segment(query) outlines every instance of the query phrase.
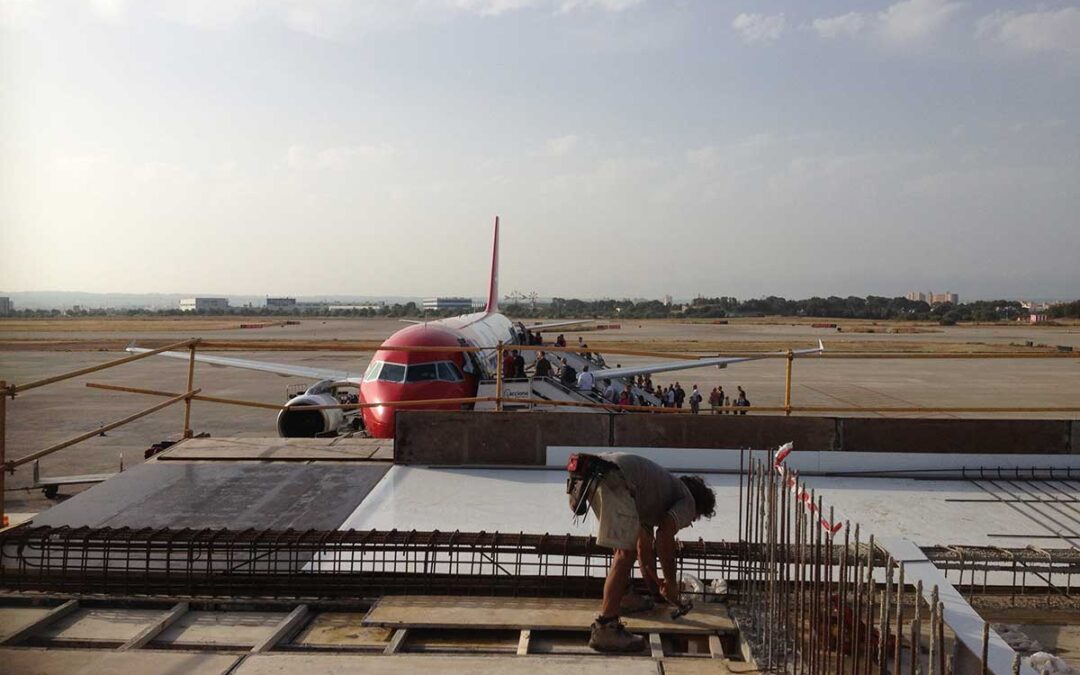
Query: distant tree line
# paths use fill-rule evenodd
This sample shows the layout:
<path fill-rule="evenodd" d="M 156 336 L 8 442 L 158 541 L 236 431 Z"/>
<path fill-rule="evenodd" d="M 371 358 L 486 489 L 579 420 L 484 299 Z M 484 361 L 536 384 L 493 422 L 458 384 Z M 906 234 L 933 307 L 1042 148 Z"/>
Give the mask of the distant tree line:
<path fill-rule="evenodd" d="M 771 316 L 849 319 L 932 321 L 947 325 L 963 322 L 988 322 L 1011 321 L 1024 318 L 1030 313 L 1017 301 L 999 300 L 953 304 L 949 303 L 930 305 L 926 302 L 878 296 L 819 297 L 797 300 L 770 296 L 740 301 L 733 297 L 699 297 L 686 304 L 667 304 L 658 300 L 588 300 L 555 298 L 549 303 L 514 303 L 502 306 L 502 311 L 509 316 L 520 319 L 543 318 L 568 319 L 644 319 L 693 318 L 710 319 Z M 39 318 L 61 317 L 148 316 L 188 316 L 331 317 L 438 318 L 455 315 L 458 311 L 426 312 L 414 302 L 382 305 L 376 308 L 334 309 L 309 306 L 294 308 L 238 307 L 190 312 L 173 309 L 109 309 L 49 310 L 17 309 L 8 316 Z M 1046 312 L 1051 319 L 1080 318 L 1080 300 L 1052 305 Z"/>

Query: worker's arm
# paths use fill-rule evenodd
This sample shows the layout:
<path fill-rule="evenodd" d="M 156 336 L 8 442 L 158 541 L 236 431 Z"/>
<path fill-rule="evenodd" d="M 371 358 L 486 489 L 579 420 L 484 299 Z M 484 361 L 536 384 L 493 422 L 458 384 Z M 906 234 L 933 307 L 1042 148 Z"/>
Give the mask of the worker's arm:
<path fill-rule="evenodd" d="M 641 527 L 637 539 L 638 562 L 644 579 L 652 595 L 657 596 L 661 591 L 661 585 L 656 572 L 656 557 L 653 538 L 650 528 Z"/>
<path fill-rule="evenodd" d="M 675 548 L 675 534 L 679 528 L 674 518 L 668 513 L 656 531 L 655 540 L 656 551 L 659 558 L 664 577 L 663 594 L 668 601 L 677 606 L 680 604 L 680 584 L 676 577 Z"/>

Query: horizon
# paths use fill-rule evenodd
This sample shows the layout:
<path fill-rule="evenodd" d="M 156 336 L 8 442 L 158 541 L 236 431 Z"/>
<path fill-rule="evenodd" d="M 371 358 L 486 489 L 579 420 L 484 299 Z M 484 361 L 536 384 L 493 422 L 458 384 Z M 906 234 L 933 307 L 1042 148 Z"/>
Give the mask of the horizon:
<path fill-rule="evenodd" d="M 1080 184 L 1080 0 L 1028 3 L 950 0 L 753 0 L 661 2 L 657 0 L 335 0 L 198 1 L 20 0 L 0 4 L 0 279 L 13 292 L 76 286 L 88 292 L 136 293 L 197 286 L 233 289 L 235 295 L 339 295 L 343 286 L 377 296 L 469 295 L 486 281 L 492 219 L 502 215 L 502 287 L 563 297 L 735 296 L 844 297 L 852 290 L 890 298 L 917 289 L 948 289 L 964 298 L 1068 297 L 1078 291 Z"/>

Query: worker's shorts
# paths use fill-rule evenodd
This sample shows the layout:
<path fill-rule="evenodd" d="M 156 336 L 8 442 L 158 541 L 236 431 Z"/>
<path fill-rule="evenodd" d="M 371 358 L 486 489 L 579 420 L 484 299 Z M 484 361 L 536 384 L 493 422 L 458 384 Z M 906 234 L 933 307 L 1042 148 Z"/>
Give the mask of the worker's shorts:
<path fill-rule="evenodd" d="M 601 546 L 613 549 L 636 550 L 637 537 L 641 527 L 634 500 L 621 473 L 614 471 L 605 476 L 596 489 L 590 502 L 591 508 L 597 517 L 599 524 L 597 543 Z"/>

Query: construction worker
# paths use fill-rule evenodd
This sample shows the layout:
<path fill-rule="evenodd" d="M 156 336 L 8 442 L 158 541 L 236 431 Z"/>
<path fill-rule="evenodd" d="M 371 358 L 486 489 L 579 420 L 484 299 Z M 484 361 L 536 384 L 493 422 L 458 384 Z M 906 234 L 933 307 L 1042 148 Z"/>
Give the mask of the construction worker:
<path fill-rule="evenodd" d="M 628 589 L 635 560 L 639 565 L 644 579 L 651 593 L 676 606 L 680 605 L 680 583 L 676 577 L 675 550 L 675 533 L 703 516 L 710 519 L 715 513 L 715 495 L 700 476 L 676 476 L 661 466 L 645 458 L 630 453 L 601 453 L 601 458 L 615 466 L 602 477 L 589 502 L 599 522 L 597 544 L 614 550 L 611 567 L 606 578 L 600 614 L 591 627 L 590 647 L 598 651 L 613 652 L 641 651 L 646 639 L 629 632 L 619 620 L 619 614 L 650 610 L 655 605 L 653 597 L 639 595 Z M 664 583 L 659 580 L 655 564 L 658 556 Z"/>

